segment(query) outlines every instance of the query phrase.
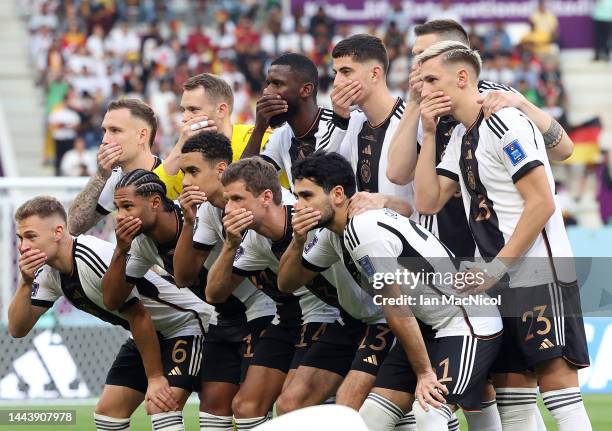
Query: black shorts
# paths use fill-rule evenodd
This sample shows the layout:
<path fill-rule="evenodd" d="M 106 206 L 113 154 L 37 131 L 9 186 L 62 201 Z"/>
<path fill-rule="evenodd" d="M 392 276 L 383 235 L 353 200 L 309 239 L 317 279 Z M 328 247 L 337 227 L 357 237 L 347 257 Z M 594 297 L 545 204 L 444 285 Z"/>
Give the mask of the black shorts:
<path fill-rule="evenodd" d="M 176 387 L 184 389 L 190 392 L 198 390 L 199 386 L 200 365 L 202 361 L 202 336 L 185 336 L 159 340 L 164 374 L 171 387 Z M 123 344 L 112 365 L 107 375 L 106 384 L 127 387 L 146 394 L 148 383 L 142 358 L 134 340 L 130 338 Z"/>
<path fill-rule="evenodd" d="M 425 342 L 431 364 L 437 375 L 439 381 L 445 384 L 450 392 L 445 397 L 448 404 L 456 404 L 467 411 L 481 411 L 483 390 L 491 367 L 499 352 L 502 342 L 502 334 L 492 339 L 479 339 L 469 336 L 453 336 L 434 339 Z M 379 371 L 374 386 L 414 394 L 416 388 L 417 378 L 399 341 L 394 345 Z"/>
<path fill-rule="evenodd" d="M 569 285 L 552 283 L 531 287 L 503 289 L 501 309 L 504 328 L 503 344 L 500 354 L 493 367 L 492 371 L 497 373 L 516 372 L 531 370 L 538 364 L 554 358 L 562 357 L 579 369 L 590 365 L 581 309 L 579 287 L 575 284 Z"/>
<path fill-rule="evenodd" d="M 360 342 L 363 338 L 366 326 L 357 320 L 344 324 L 337 321 L 328 325 L 324 332 L 319 336 L 313 336 L 312 341 L 314 342 L 308 351 L 306 352 L 299 365 L 322 369 L 338 374 L 343 377 L 348 373 L 350 369 Z"/>
<path fill-rule="evenodd" d="M 367 325 L 365 334 L 359 346 L 351 365 L 351 370 L 361 371 L 376 376 L 381 366 L 385 360 L 395 341 L 395 337 L 388 325 L 385 323 Z"/>
<path fill-rule="evenodd" d="M 239 385 L 244 379 L 254 351 L 262 333 L 275 316 L 264 316 L 245 323 L 229 326 L 210 325 L 209 330 L 204 340 L 201 373 L 202 382 L 225 382 Z"/>
<path fill-rule="evenodd" d="M 312 344 L 313 337 L 316 339 L 322 335 L 330 324 L 317 322 L 313 322 L 298 326 L 287 326 L 270 324 L 261 336 L 257 347 L 251 360 L 251 365 L 254 365 L 277 369 L 285 373 L 292 369 L 297 368 L 301 363 L 302 359 Z"/>

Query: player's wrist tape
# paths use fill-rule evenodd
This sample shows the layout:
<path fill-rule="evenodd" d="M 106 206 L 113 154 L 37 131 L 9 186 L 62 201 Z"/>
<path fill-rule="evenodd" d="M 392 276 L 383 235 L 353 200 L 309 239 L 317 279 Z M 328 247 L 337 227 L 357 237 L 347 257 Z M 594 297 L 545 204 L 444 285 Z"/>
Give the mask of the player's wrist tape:
<path fill-rule="evenodd" d="M 190 128 L 193 131 L 208 127 L 208 121 L 206 120 L 196 123 L 191 125 Z"/>
<path fill-rule="evenodd" d="M 489 262 L 485 265 L 484 270 L 487 276 L 500 280 L 507 271 L 507 266 L 499 259 L 495 258 Z"/>

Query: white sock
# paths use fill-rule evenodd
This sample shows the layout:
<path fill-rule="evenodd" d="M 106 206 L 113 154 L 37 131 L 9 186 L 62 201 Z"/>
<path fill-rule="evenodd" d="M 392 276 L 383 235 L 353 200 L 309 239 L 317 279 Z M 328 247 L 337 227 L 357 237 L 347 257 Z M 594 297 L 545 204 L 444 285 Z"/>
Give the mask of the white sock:
<path fill-rule="evenodd" d="M 94 420 L 96 428 L 96 431 L 130 431 L 130 418 L 115 418 L 95 413 L 94 414 Z"/>
<path fill-rule="evenodd" d="M 184 425 L 183 420 L 182 411 L 173 411 L 169 412 L 158 413 L 151 415 L 152 429 L 154 431 L 184 431 Z"/>
<path fill-rule="evenodd" d="M 234 418 L 235 423 L 237 431 L 245 431 L 250 430 L 268 421 L 270 416 L 266 415 L 266 416 L 251 418 Z"/>
<path fill-rule="evenodd" d="M 459 421 L 457 417 L 453 411 L 451 418 L 448 423 L 448 431 L 460 431 L 460 426 Z"/>
<path fill-rule="evenodd" d="M 537 430 L 538 431 L 547 431 L 546 426 L 539 408 L 537 404 L 537 402 L 534 406 L 534 413 L 536 422 Z"/>
<path fill-rule="evenodd" d="M 232 416 L 216 416 L 209 413 L 200 411 L 199 414 L 199 421 L 200 431 L 232 431 L 233 429 Z"/>
<path fill-rule="evenodd" d="M 359 411 L 360 415 L 366 424 L 369 430 L 374 431 L 393 431 L 396 425 L 404 416 L 403 411 L 396 405 L 394 403 L 379 395 L 371 392 L 367 397 Z M 405 429 L 410 431 L 410 428 Z"/>
<path fill-rule="evenodd" d="M 496 396 L 498 409 L 502 425 L 503 431 L 537 431 L 537 428 L 534 411 L 534 406 L 536 403 L 536 388 L 522 388 L 508 387 L 506 388 L 496 388 Z"/>
<path fill-rule="evenodd" d="M 399 422 L 395 425 L 394 431 L 417 431 L 416 424 L 416 420 L 414 415 L 411 411 L 401 418 Z"/>
<path fill-rule="evenodd" d="M 559 390 L 549 391 L 542 393 L 544 404 L 555 420 L 558 426 L 559 431 L 591 431 L 592 427 L 583 403 L 579 387 L 572 387 Z"/>
<path fill-rule="evenodd" d="M 413 410 L 416 420 L 418 431 L 448 431 L 448 423 L 451 419 L 453 413 L 448 406 L 443 405 L 439 408 L 435 408 L 429 405 L 429 411 L 426 411 L 421 407 L 419 402 L 415 401 L 413 405 Z"/>
<path fill-rule="evenodd" d="M 468 424 L 468 429 L 471 429 L 481 431 L 502 431 L 502 425 L 498 410 L 496 400 L 484 402 L 483 403 L 481 412 L 471 412 L 463 411 Z"/>

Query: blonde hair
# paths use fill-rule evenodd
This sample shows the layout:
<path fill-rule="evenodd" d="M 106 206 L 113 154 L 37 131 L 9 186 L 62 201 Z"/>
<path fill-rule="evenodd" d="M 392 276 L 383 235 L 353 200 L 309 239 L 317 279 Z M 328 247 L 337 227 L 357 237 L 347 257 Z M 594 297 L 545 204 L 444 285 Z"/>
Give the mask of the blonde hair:
<path fill-rule="evenodd" d="M 415 60 L 418 64 L 422 64 L 427 61 L 436 57 L 441 56 L 444 63 L 467 63 L 474 69 L 476 73 L 477 78 L 480 74 L 482 63 L 479 53 L 475 50 L 473 50 L 466 45 L 460 42 L 447 40 L 439 42 L 428 48 L 416 57 Z"/>

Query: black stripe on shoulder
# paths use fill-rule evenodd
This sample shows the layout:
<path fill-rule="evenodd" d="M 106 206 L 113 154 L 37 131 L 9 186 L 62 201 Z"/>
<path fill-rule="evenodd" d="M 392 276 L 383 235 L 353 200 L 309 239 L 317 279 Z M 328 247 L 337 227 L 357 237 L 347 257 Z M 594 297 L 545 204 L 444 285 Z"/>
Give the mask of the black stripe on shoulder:
<path fill-rule="evenodd" d="M 82 259 L 80 260 L 85 260 L 90 264 L 89 266 L 96 269 L 96 273 L 102 274 L 99 276 L 102 277 L 107 270 L 107 268 L 105 267 L 100 266 L 98 262 L 94 259 L 86 251 L 80 250 L 75 250 L 75 257 Z"/>
<path fill-rule="evenodd" d="M 504 138 L 502 132 L 498 129 L 496 125 L 495 125 L 488 119 L 485 120 L 485 121 L 489 129 L 500 139 Z"/>
<path fill-rule="evenodd" d="M 478 89 L 496 89 L 509 91 L 511 89 L 508 86 L 490 81 L 484 80 L 482 80 L 478 82 Z"/>
<path fill-rule="evenodd" d="M 80 249 L 84 251 L 88 251 L 91 255 L 104 269 L 108 269 L 108 265 L 106 265 L 100 256 L 94 251 L 89 247 L 85 246 L 87 245 L 80 243 L 77 239 L 77 244 L 76 246 L 77 250 Z"/>
<path fill-rule="evenodd" d="M 30 300 L 32 305 L 45 308 L 50 308 L 52 307 L 54 303 L 53 301 L 44 300 L 32 298 Z"/>
<path fill-rule="evenodd" d="M 539 166 L 541 166 L 544 164 L 539 160 L 532 160 L 524 165 L 512 175 L 513 184 L 514 183 L 516 183 L 531 170 Z"/>
<path fill-rule="evenodd" d="M 353 238 L 357 246 L 360 245 L 360 241 L 356 233 L 356 231 L 354 227 L 354 220 L 352 217 L 349 222 L 349 229 L 351 232 L 353 236 Z"/>
<path fill-rule="evenodd" d="M 495 114 L 492 114 L 491 119 L 497 123 L 503 131 L 507 132 L 509 129 L 497 114 L 493 113 Z"/>
<path fill-rule="evenodd" d="M 356 246 L 352 238 L 348 229 L 348 225 L 347 225 L 344 231 L 344 238 L 348 244 L 348 248 L 353 251 Z"/>
<path fill-rule="evenodd" d="M 331 139 L 331 136 L 336 126 L 331 122 L 329 122 L 328 125 L 328 130 L 321 140 L 317 149 L 317 151 L 322 150 L 328 145 Z"/>
<path fill-rule="evenodd" d="M 34 271 L 34 278 L 35 280 L 44 269 L 44 264 L 43 266 Z"/>
<path fill-rule="evenodd" d="M 109 211 L 98 203 L 97 205 L 96 203 L 96 212 L 104 216 L 105 216 L 111 213 Z"/>
<path fill-rule="evenodd" d="M 321 117 L 324 118 L 331 119 L 333 115 L 333 111 L 327 108 L 323 108 L 321 111 Z"/>
<path fill-rule="evenodd" d="M 79 260 L 86 264 L 91 270 L 98 278 L 102 279 L 104 274 L 104 271 L 99 268 L 88 256 L 81 254 L 77 251 L 75 254 L 75 259 Z"/>

